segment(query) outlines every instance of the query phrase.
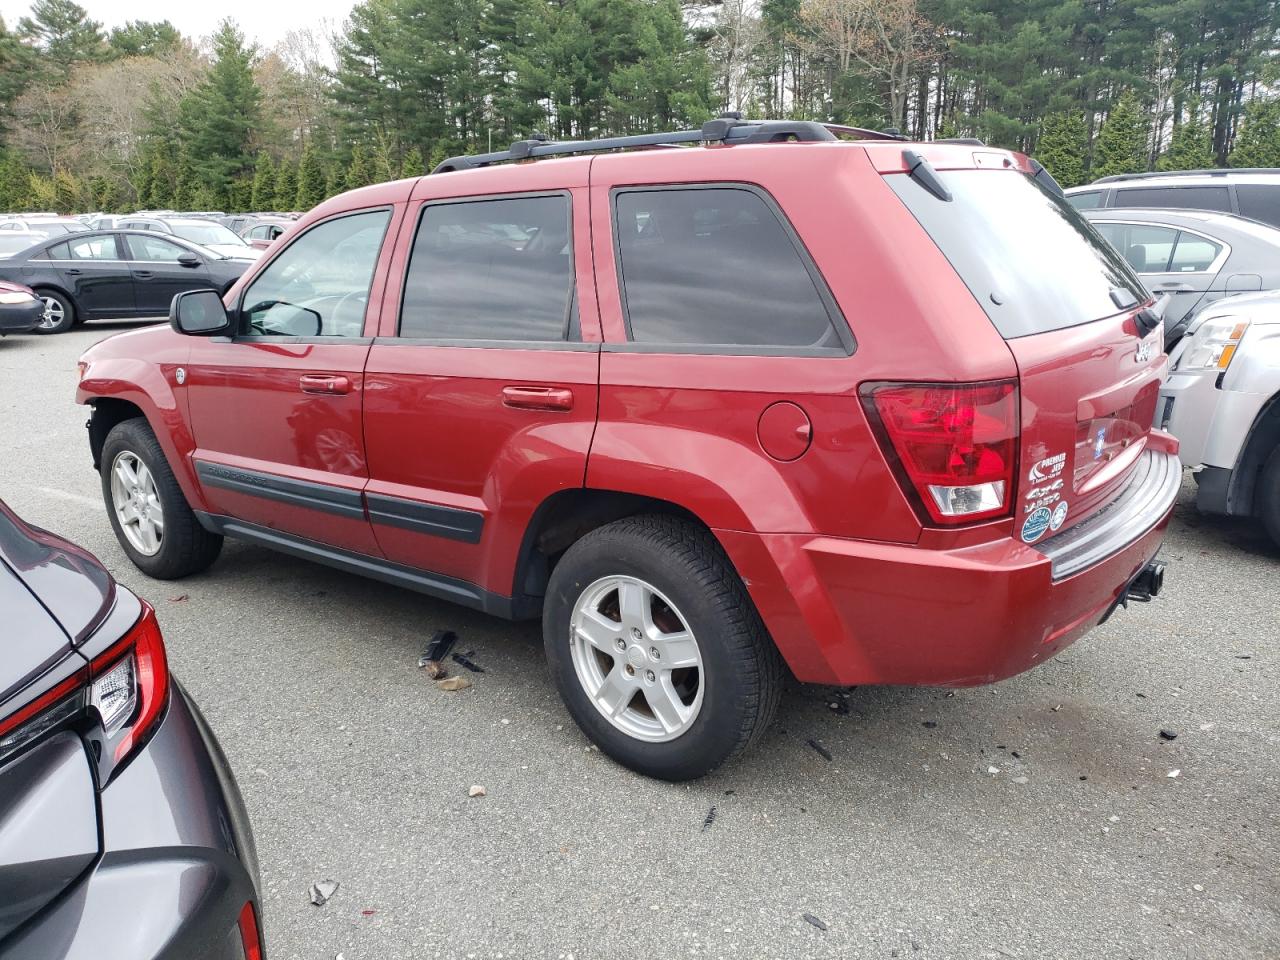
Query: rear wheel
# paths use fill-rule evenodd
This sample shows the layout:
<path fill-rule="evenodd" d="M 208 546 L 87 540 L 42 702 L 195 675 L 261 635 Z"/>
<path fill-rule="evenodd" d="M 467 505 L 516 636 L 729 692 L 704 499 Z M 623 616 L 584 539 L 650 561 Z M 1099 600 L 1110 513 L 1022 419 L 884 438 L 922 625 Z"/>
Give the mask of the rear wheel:
<path fill-rule="evenodd" d="M 119 542 L 133 563 L 146 574 L 159 579 L 175 579 L 204 570 L 213 563 L 220 551 L 223 537 L 204 530 L 190 508 L 151 429 L 144 419 L 136 418 L 118 423 L 109 433 L 103 446 L 100 469 L 103 494 L 111 524 Z"/>
<path fill-rule="evenodd" d="M 640 773 L 668 780 L 688 780 L 708 773 L 749 746 L 765 730 L 779 703 L 783 665 L 738 575 L 711 535 L 693 524 L 669 516 L 644 516 L 618 521 L 587 534 L 568 550 L 553 571 L 544 608 L 544 640 L 552 675 L 571 715 L 591 740 L 614 759 Z"/>
<path fill-rule="evenodd" d="M 1259 483 L 1256 495 L 1257 513 L 1270 537 L 1276 545 L 1280 547 L 1280 445 L 1269 456 L 1259 477 Z"/>
<path fill-rule="evenodd" d="M 45 310 L 34 331 L 39 334 L 52 334 L 64 332 L 72 327 L 76 321 L 76 310 L 74 304 L 61 293 L 47 289 L 35 291 L 44 304 Z"/>

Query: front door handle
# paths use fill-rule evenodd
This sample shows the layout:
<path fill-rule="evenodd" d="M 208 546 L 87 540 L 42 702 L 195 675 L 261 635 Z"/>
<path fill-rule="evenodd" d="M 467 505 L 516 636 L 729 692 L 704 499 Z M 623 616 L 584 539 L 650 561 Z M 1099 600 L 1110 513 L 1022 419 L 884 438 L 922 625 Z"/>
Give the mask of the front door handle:
<path fill-rule="evenodd" d="M 303 393 L 322 395 L 344 395 L 349 393 L 351 389 L 351 382 L 348 377 L 336 375 L 303 375 L 298 382 Z"/>
<path fill-rule="evenodd" d="M 153 275 L 153 271 L 143 270 L 134 270 L 134 277 L 145 279 L 150 279 Z"/>
<path fill-rule="evenodd" d="M 502 390 L 503 405 L 516 409 L 566 411 L 573 408 L 573 392 L 568 388 L 544 386 L 523 386 L 507 385 Z"/>
<path fill-rule="evenodd" d="M 69 268 L 64 271 L 69 275 L 79 275 L 83 272 L 77 268 Z"/>

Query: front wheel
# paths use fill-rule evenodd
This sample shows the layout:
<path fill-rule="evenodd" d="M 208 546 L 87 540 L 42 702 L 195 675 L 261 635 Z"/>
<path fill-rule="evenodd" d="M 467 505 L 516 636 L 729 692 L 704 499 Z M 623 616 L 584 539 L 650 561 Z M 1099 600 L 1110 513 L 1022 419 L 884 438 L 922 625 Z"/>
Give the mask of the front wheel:
<path fill-rule="evenodd" d="M 44 304 L 44 312 L 33 331 L 38 334 L 54 334 L 70 330 L 76 321 L 76 310 L 74 304 L 62 294 L 51 290 L 38 290 L 37 294 Z"/>
<path fill-rule="evenodd" d="M 635 771 L 665 780 L 688 780 L 707 774 L 748 747 L 767 728 L 779 702 L 783 665 L 739 577 L 717 543 L 705 530 L 678 518 L 657 515 L 629 518 L 598 528 L 575 543 L 554 568 L 544 608 L 544 640 L 551 672 L 568 710 L 589 738 L 611 757 Z"/>

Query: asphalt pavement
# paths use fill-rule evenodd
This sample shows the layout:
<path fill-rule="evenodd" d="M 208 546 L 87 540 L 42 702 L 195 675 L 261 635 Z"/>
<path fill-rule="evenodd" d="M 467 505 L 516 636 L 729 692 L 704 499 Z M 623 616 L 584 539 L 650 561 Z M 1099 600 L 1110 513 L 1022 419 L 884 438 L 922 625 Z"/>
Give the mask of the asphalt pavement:
<path fill-rule="evenodd" d="M 844 692 L 792 684 L 774 727 L 750 755 L 696 784 L 671 785 L 640 778 L 589 748 L 551 688 L 535 624 L 518 625 L 230 540 L 209 572 L 180 582 L 151 581 L 131 566 L 110 532 L 74 392 L 77 356 L 94 341 L 131 325 L 96 323 L 59 336 L 0 339 L 0 496 L 26 518 L 94 550 L 120 580 L 156 604 L 175 674 L 196 697 L 232 762 L 249 807 L 262 865 L 266 938 L 270 960 L 433 958 L 1054 958 L 1260 958 L 1280 958 L 1280 553 L 1254 524 L 1198 515 L 1189 475 L 1162 556 L 1169 563 L 1164 597 L 1126 610 L 1054 660 L 1022 676 L 988 687 L 960 690 L 864 688 Z M 482 670 L 467 691 L 439 691 L 416 666 L 431 633 L 448 628 Z M 310 904 L 308 886 L 326 878 L 340 885 L 325 906 Z"/>

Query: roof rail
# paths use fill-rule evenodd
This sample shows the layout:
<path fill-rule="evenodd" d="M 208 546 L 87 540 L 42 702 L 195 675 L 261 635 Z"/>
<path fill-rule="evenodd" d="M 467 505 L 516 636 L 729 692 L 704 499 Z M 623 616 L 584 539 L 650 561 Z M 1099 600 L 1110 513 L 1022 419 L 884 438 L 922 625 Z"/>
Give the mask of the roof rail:
<path fill-rule="evenodd" d="M 1190 176 L 1225 176 L 1236 173 L 1257 174 L 1280 174 L 1280 168 L 1210 168 L 1202 169 L 1171 171 L 1160 171 L 1118 174 L 1099 178 L 1094 183 L 1105 183 L 1162 178 Z"/>
<path fill-rule="evenodd" d="M 510 161 L 525 161 L 546 157 L 565 156 L 612 150 L 639 149 L 697 143 L 750 144 L 791 141 L 810 142 L 834 141 L 843 137 L 855 137 L 859 139 L 894 140 L 903 139 L 896 135 L 866 129 L 812 121 L 744 120 L 740 114 L 730 113 L 704 123 L 700 129 L 574 141 L 550 141 L 540 134 L 512 143 L 507 150 L 448 158 L 437 165 L 432 174 L 477 168 Z"/>

